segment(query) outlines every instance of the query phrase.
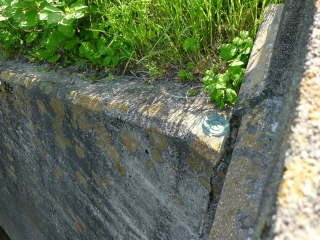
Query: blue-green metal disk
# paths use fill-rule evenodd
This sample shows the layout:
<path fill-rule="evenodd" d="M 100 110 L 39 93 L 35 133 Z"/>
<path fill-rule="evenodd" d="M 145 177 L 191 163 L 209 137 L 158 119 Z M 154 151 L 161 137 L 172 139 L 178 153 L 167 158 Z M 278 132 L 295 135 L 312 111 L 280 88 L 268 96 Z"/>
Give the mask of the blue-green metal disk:
<path fill-rule="evenodd" d="M 226 134 L 229 130 L 229 123 L 223 117 L 216 115 L 212 115 L 205 117 L 202 126 L 203 130 L 206 135 L 213 136 L 222 136 Z"/>

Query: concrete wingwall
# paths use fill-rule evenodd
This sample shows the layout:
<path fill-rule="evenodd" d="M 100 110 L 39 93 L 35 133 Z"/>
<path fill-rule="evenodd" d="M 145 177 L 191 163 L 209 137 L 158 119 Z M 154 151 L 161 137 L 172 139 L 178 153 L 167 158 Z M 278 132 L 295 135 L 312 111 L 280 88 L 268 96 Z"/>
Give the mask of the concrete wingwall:
<path fill-rule="evenodd" d="M 213 212 L 220 194 L 227 166 L 221 158 L 222 147 L 226 137 L 212 137 L 205 134 L 202 127 L 203 118 L 211 114 L 218 114 L 226 118 L 230 118 L 230 110 L 216 110 L 205 95 L 190 97 L 184 96 L 190 87 L 177 82 L 161 82 L 152 84 L 138 79 L 122 78 L 111 81 L 105 79 L 93 84 L 77 78 L 77 75 L 65 69 L 48 72 L 40 66 L 35 66 L 7 61 L 2 61 L 0 65 L 0 133 L 0 224 L 12 239 L 198 239 L 208 234 L 211 228 Z"/>
<path fill-rule="evenodd" d="M 286 171 L 291 158 L 292 153 L 296 151 L 295 134 L 291 127 L 296 121 L 303 123 L 300 100 L 306 91 L 300 91 L 300 83 L 304 79 L 318 80 L 318 71 L 312 70 L 319 62 L 313 59 L 319 52 L 309 50 L 312 45 L 314 50 L 317 41 L 310 43 L 311 26 L 316 26 L 315 16 L 320 7 L 319 0 L 287 0 L 284 5 L 270 5 L 264 15 L 265 19 L 259 29 L 236 106 L 220 110 L 213 105 L 205 93 L 189 97 L 187 93 L 190 88 L 199 86 L 166 80 L 152 83 L 135 78 L 123 77 L 113 80 L 103 79 L 93 84 L 86 82 L 70 69 L 59 69 L 48 71 L 46 67 L 4 60 L 0 61 L 0 225 L 13 240 L 38 239 L 192 239 L 210 240 L 221 239 L 268 239 L 276 236 L 285 239 L 286 229 L 282 223 L 289 221 L 283 203 L 293 199 L 283 200 L 291 182 L 284 179 L 297 173 Z M 203 128 L 204 120 L 211 115 L 223 116 L 229 123 L 230 131 L 222 136 L 207 135 Z M 312 126 L 320 125 L 314 112 Z M 317 28 L 313 27 L 313 38 L 318 39 Z M 301 146 L 300 152 L 302 161 L 306 154 Z M 311 150 L 306 155 L 317 157 Z M 278 199 L 279 185 L 281 181 L 280 194 Z M 292 229 L 300 227 L 292 224 Z"/>
<path fill-rule="evenodd" d="M 240 119 L 240 125 L 237 135 L 223 189 L 216 212 L 209 240 L 222 239 L 316 239 L 320 238 L 319 210 L 320 189 L 319 182 L 320 171 L 319 164 L 319 128 L 320 124 L 319 109 L 317 101 L 319 94 L 319 1 L 311 0 L 287 0 L 283 6 L 270 6 L 266 19 L 271 18 L 271 22 L 265 21 L 260 27 L 253 51 L 250 58 L 245 78 L 240 90 L 238 102 L 233 111 L 233 115 Z"/>

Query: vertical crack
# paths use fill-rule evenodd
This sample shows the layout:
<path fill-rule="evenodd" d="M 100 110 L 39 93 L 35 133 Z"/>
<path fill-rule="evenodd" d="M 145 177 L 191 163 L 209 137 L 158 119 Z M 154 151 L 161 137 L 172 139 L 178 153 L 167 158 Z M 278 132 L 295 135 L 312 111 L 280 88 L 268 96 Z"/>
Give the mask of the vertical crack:
<path fill-rule="evenodd" d="M 210 234 L 211 229 L 215 216 L 216 211 L 221 194 L 227 172 L 231 159 L 234 147 L 237 137 L 241 121 L 241 118 L 235 114 L 233 114 L 229 122 L 230 131 L 226 140 L 224 146 L 219 164 L 214 170 L 214 176 L 210 178 L 211 190 L 209 194 L 209 200 L 206 212 L 206 219 L 205 219 L 201 230 L 201 234 L 200 239 L 203 240 L 207 240 Z"/>

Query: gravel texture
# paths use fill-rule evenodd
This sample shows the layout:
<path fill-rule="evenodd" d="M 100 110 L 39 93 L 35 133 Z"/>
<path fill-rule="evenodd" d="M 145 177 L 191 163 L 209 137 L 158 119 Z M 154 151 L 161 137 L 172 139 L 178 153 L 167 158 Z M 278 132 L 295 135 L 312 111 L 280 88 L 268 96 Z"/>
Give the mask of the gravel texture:
<path fill-rule="evenodd" d="M 274 222 L 273 231 L 274 239 L 280 240 L 281 239 L 309 239 L 320 239 L 320 0 L 312 2 L 316 5 L 316 10 L 307 47 L 308 51 L 306 58 L 304 75 L 300 85 L 298 104 L 294 112 L 295 116 L 291 128 L 291 132 L 285 154 L 285 170 L 283 174 L 283 178 L 280 184 L 277 202 L 277 213 L 273 216 Z"/>

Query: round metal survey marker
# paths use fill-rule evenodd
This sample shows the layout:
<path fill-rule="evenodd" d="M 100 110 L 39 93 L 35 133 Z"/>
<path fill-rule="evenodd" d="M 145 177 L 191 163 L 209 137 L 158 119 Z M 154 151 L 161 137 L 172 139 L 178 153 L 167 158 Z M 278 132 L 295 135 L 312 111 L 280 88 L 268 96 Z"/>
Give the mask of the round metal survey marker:
<path fill-rule="evenodd" d="M 205 117 L 202 126 L 203 130 L 206 135 L 213 136 L 222 136 L 226 134 L 229 130 L 229 123 L 223 117 L 216 115 L 210 115 Z"/>

